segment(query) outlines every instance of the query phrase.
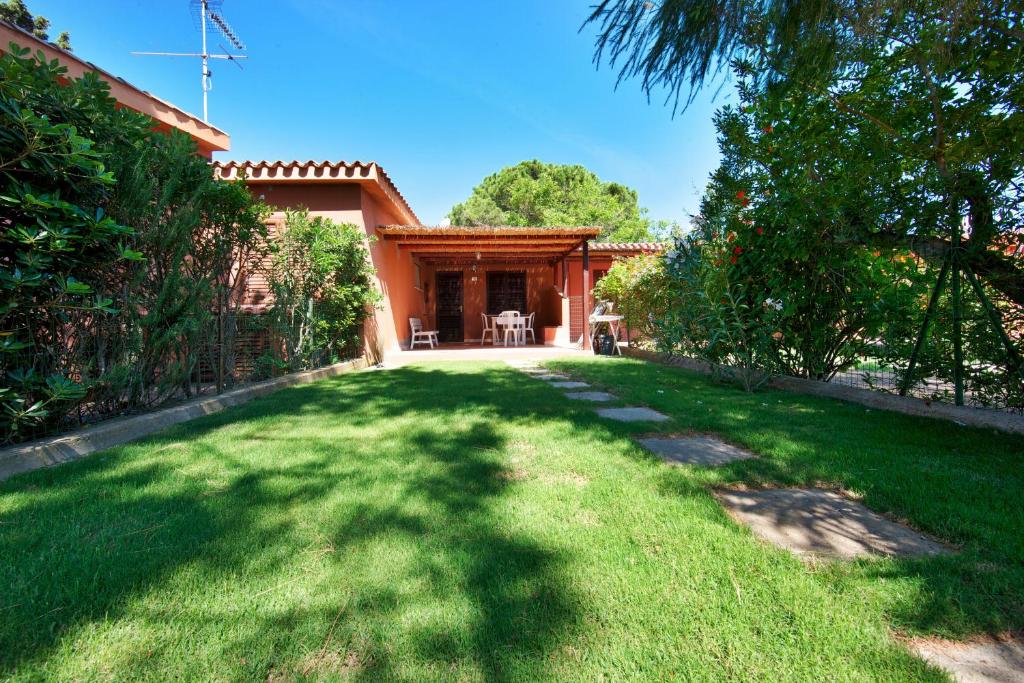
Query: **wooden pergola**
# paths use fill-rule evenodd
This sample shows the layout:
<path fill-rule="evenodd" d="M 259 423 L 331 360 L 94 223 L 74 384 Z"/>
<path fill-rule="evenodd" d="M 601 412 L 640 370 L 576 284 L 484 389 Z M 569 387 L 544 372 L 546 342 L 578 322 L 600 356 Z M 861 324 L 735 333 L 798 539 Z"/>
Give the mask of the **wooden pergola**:
<path fill-rule="evenodd" d="M 583 341 L 584 348 L 589 348 L 590 275 L 589 268 L 589 240 L 596 238 L 602 228 L 589 226 L 580 227 L 444 226 L 387 225 L 376 228 L 382 240 L 395 243 L 398 249 L 405 251 L 424 264 L 452 266 L 465 266 L 495 264 L 531 265 L 535 264 L 562 265 L 564 291 L 568 291 L 568 271 L 565 260 L 574 250 L 581 249 L 583 261 L 582 275 Z"/>

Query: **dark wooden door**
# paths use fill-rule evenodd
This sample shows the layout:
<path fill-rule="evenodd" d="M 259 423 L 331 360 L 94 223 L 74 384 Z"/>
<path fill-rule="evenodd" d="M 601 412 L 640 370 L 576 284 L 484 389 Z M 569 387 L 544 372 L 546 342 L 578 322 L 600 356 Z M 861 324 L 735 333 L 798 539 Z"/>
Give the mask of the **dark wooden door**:
<path fill-rule="evenodd" d="M 487 273 L 487 314 L 495 315 L 507 310 L 517 310 L 525 316 L 530 312 L 526 310 L 526 272 L 493 271 Z"/>
<path fill-rule="evenodd" d="M 464 340 L 463 319 L 463 272 L 437 272 L 436 277 L 436 317 L 439 340 L 443 342 L 460 342 Z"/>

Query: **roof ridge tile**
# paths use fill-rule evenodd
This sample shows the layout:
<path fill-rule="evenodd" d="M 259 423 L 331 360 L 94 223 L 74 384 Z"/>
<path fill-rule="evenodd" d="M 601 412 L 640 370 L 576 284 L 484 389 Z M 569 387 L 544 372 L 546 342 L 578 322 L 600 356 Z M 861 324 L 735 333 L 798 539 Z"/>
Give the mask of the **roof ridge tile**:
<path fill-rule="evenodd" d="M 280 159 L 273 161 L 268 160 L 218 161 L 212 163 L 218 177 L 229 179 L 251 174 L 255 171 L 268 171 L 255 175 L 262 180 L 273 180 L 278 171 L 288 174 L 282 177 L 290 179 L 337 177 L 352 177 L 369 178 L 372 171 L 376 170 L 379 184 L 385 194 L 401 209 L 414 219 L 418 220 L 409 203 L 382 166 L 375 161 L 365 162 L 360 160 L 350 161 L 341 160 L 337 161 L 325 160 L 321 162 L 310 159 L 305 162 L 295 159 L 288 162 Z"/>

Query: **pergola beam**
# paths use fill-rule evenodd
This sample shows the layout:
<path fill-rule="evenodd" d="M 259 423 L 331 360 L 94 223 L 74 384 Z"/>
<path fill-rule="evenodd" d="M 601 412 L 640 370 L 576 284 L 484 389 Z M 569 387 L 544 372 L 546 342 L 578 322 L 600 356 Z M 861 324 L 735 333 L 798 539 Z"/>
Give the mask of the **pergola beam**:
<path fill-rule="evenodd" d="M 512 244 L 504 245 L 489 245 L 485 246 L 448 244 L 437 244 L 435 245 L 398 245 L 404 250 L 413 254 L 424 253 L 469 253 L 492 254 L 519 253 L 526 252 L 547 254 L 553 257 L 560 257 L 563 251 L 550 245 Z"/>
<path fill-rule="evenodd" d="M 575 241 L 575 242 L 565 250 L 553 256 L 553 262 L 563 260 L 569 256 L 583 245 L 587 245 L 588 241 L 587 239 L 583 239 Z"/>
<path fill-rule="evenodd" d="M 521 239 L 517 240 L 504 238 L 489 240 L 467 239 L 440 239 L 436 238 L 413 240 L 415 239 L 397 238 L 393 240 L 402 248 L 420 248 L 432 246 L 472 246 L 477 249 L 489 249 L 493 247 L 538 245 L 539 246 L 550 245 L 561 248 L 571 245 L 575 248 L 579 244 L 578 240 L 570 239 L 539 238 L 527 240 Z"/>
<path fill-rule="evenodd" d="M 435 254 L 433 255 L 420 255 L 416 257 L 420 262 L 457 262 L 469 264 L 485 264 L 492 265 L 496 264 L 522 262 L 526 261 L 546 265 L 551 265 L 550 259 L 542 255 L 535 255 L 525 254 L 500 257 L 486 257 L 478 259 L 456 254 Z"/>

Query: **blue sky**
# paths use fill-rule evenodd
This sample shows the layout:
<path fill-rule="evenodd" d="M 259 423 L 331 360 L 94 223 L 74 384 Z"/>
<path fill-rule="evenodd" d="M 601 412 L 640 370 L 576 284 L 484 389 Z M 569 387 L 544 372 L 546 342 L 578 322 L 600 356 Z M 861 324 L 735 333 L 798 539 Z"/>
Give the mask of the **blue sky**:
<path fill-rule="evenodd" d="M 653 218 L 675 220 L 685 225 L 718 158 L 711 115 L 727 96 L 705 89 L 687 111 L 676 115 L 658 99 L 648 103 L 637 82 L 628 80 L 615 90 L 616 75 L 606 67 L 596 70 L 592 62 L 594 31 L 576 32 L 588 12 L 590 0 L 451 1 L 390 0 L 224 0 L 223 13 L 247 45 L 245 70 L 214 61 L 214 89 L 210 96 L 210 121 L 231 135 L 232 151 L 216 155 L 220 159 L 376 160 L 386 169 L 424 223 L 437 223 L 488 174 L 525 159 L 582 164 L 602 177 L 634 187 Z M 130 56 L 131 50 L 196 52 L 200 41 L 186 0 L 29 0 L 31 11 L 49 17 L 55 33 L 68 29 L 77 54 L 190 112 L 201 113 L 198 60 Z"/>

